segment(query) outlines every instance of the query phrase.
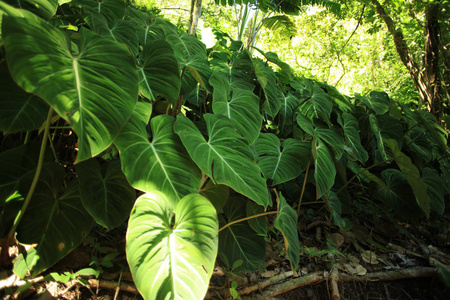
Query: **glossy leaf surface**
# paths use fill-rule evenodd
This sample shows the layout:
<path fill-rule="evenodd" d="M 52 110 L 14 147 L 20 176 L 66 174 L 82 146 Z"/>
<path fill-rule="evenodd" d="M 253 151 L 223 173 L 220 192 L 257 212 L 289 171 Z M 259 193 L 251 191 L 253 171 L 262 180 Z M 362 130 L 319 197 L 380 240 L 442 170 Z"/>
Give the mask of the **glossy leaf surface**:
<path fill-rule="evenodd" d="M 158 192 L 145 194 L 137 199 L 130 218 L 127 233 L 127 257 L 135 284 L 145 299 L 202 299 L 207 291 L 209 279 L 213 272 L 218 242 L 217 238 L 218 222 L 215 209 L 208 200 L 197 194 L 188 195 L 174 205 L 175 201 Z"/>

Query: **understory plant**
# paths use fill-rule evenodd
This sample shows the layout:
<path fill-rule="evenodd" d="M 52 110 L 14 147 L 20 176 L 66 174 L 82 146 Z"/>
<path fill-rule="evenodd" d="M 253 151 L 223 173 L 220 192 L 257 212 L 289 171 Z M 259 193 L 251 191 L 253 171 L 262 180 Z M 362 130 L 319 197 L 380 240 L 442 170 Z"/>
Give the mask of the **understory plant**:
<path fill-rule="evenodd" d="M 225 37 L 209 50 L 195 37 L 179 31 L 173 24 L 135 7 L 125 0 L 9 0 L 0 2 L 1 37 L 0 52 L 0 128 L 2 132 L 0 159 L 0 228 L 6 244 L 14 240 L 31 246 L 14 260 L 14 272 L 22 278 L 35 276 L 49 268 L 78 246 L 87 236 L 95 223 L 109 230 L 127 222 L 126 255 L 135 284 L 145 299 L 203 299 L 218 255 L 226 266 L 237 271 L 251 271 L 264 267 L 265 239 L 270 233 L 269 226 L 281 234 L 294 275 L 299 265 L 300 243 L 297 232 L 297 221 L 302 201 L 322 201 L 333 221 L 344 230 L 352 227 L 345 215 L 350 213 L 358 195 L 368 193 L 400 218 L 426 218 L 444 213 L 450 177 L 446 132 L 428 112 L 397 106 L 385 92 L 373 91 L 367 95 L 345 96 L 328 84 L 294 76 L 293 69 L 270 51 L 254 57 L 238 42 Z M 274 215 L 273 222 L 268 224 L 268 215 Z"/>

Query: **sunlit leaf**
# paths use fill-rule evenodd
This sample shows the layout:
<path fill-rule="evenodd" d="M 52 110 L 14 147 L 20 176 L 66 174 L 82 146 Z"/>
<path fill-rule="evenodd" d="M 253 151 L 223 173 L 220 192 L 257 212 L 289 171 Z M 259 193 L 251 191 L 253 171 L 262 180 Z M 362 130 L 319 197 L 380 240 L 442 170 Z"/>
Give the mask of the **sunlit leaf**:
<path fill-rule="evenodd" d="M 253 155 L 246 141 L 234 130 L 234 126 L 231 120 L 224 116 L 220 115 L 205 114 L 204 118 L 206 122 L 209 136 L 208 140 L 205 139 L 193 122 L 180 113 L 175 124 L 175 131 L 180 137 L 190 156 L 203 172 L 209 176 L 217 184 L 224 184 L 232 188 L 236 191 L 250 198 L 260 205 L 267 206 L 268 202 L 268 192 L 265 181 L 261 176 L 259 169 L 253 160 Z"/>
<path fill-rule="evenodd" d="M 211 76 L 210 83 L 214 88 L 213 97 L 213 112 L 216 114 L 221 114 L 227 116 L 232 122 L 241 135 L 247 140 L 249 145 L 252 145 L 257 138 L 261 129 L 262 123 L 262 117 L 259 111 L 259 98 L 250 90 L 245 90 L 237 88 L 231 90 L 225 78 L 220 75 L 220 73 L 215 73 Z"/>
<path fill-rule="evenodd" d="M 27 91 L 35 94 L 49 103 L 59 115 L 67 120 L 78 135 L 78 154 L 77 161 L 81 161 L 96 155 L 109 147 L 129 118 L 135 106 L 137 98 L 137 74 L 133 59 L 125 46 L 99 36 L 91 31 L 82 28 L 79 33 L 78 47 L 74 44 L 66 33 L 52 26 L 41 20 L 4 16 L 2 27 L 9 68 L 12 76 L 17 83 Z"/>
<path fill-rule="evenodd" d="M 188 194 L 197 192 L 200 186 L 201 173 L 190 159 L 177 135 L 173 131 L 173 126 L 175 119 L 166 115 L 162 115 L 152 118 L 150 125 L 152 136 L 150 141 L 146 128 L 151 112 L 151 105 L 148 103 L 138 103 L 138 107 L 123 131 L 116 140 L 115 144 L 119 150 L 120 154 L 123 171 L 131 185 L 136 188 L 145 192 L 159 191 L 163 192 L 171 199 L 179 199 Z"/>
<path fill-rule="evenodd" d="M 213 270 L 218 247 L 218 222 L 215 208 L 208 200 L 197 194 L 192 194 L 184 197 L 175 205 L 174 199 L 170 199 L 160 192 L 146 193 L 137 199 L 129 221 L 127 233 L 127 258 L 134 281 L 144 299 L 203 299 L 206 293 Z"/>

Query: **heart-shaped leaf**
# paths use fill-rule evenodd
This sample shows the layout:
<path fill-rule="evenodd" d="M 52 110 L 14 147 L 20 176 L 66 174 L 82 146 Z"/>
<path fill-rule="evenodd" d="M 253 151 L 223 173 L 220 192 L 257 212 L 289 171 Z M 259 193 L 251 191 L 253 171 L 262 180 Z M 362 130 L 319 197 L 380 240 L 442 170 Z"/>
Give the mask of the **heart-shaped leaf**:
<path fill-rule="evenodd" d="M 63 167 L 55 163 L 53 163 L 42 170 L 32 198 L 28 207 L 17 229 L 17 238 L 21 243 L 30 244 L 38 244 L 28 255 L 21 254 L 16 260 L 14 268 L 15 272 L 21 277 L 25 276 L 27 270 L 32 271 L 32 275 L 34 276 L 50 267 L 61 259 L 71 251 L 80 245 L 82 241 L 88 234 L 93 224 L 93 220 L 84 208 L 81 202 L 78 184 L 76 180 L 71 181 L 61 197 L 60 192 L 64 179 L 64 171 Z M 20 189 L 27 193 L 29 186 L 34 175 L 22 181 Z"/>
<path fill-rule="evenodd" d="M 374 114 L 370 114 L 369 117 L 370 127 L 375 136 L 379 153 L 379 154 L 383 160 L 387 160 L 388 158 L 384 145 L 384 139 L 381 133 L 381 130 L 376 117 Z"/>
<path fill-rule="evenodd" d="M 252 145 L 258 136 L 262 125 L 262 117 L 259 111 L 259 98 L 250 90 L 244 90 L 238 88 L 231 90 L 225 78 L 216 72 L 210 77 L 210 84 L 214 87 L 213 98 L 213 112 L 216 114 L 222 114 L 228 117 L 233 123 L 241 135 L 247 140 L 249 145 Z"/>
<path fill-rule="evenodd" d="M 161 95 L 168 100 L 174 106 L 180 91 L 181 81 L 179 75 L 179 65 L 172 48 L 165 40 L 155 40 L 145 45 L 143 53 L 143 66 L 138 68 L 140 92 L 146 97 L 151 100 L 155 100 L 157 96 Z"/>
<path fill-rule="evenodd" d="M 208 200 L 197 194 L 192 194 L 184 197 L 175 205 L 174 199 L 170 199 L 160 192 L 146 193 L 137 199 L 128 223 L 126 253 L 135 284 L 145 299 L 203 299 L 208 287 L 209 281 L 213 271 L 218 247 L 218 222 L 215 208 Z"/>
<path fill-rule="evenodd" d="M 384 92 L 372 91 L 370 94 L 370 98 L 363 96 L 361 97 L 357 97 L 357 99 L 361 100 L 365 105 L 371 109 L 378 115 L 382 115 L 386 113 L 389 109 L 390 105 L 390 100 L 388 95 Z"/>
<path fill-rule="evenodd" d="M 281 184 L 299 176 L 301 172 L 305 169 L 309 161 L 311 150 L 310 143 L 304 142 L 289 138 L 285 140 L 281 143 L 277 136 L 271 133 L 261 133 L 255 144 L 258 165 L 267 179 L 273 179 L 273 185 Z"/>
<path fill-rule="evenodd" d="M 0 105 L 2 108 L 0 111 L 0 132 L 9 133 L 23 131 L 29 131 L 39 129 L 47 117 L 49 107 L 46 102 L 32 94 L 27 93 L 14 82 L 9 73 L 8 67 L 5 62 L 2 63 L 0 63 L 0 76 L 2 79 L 0 83 Z"/>
<path fill-rule="evenodd" d="M 166 115 L 162 115 L 152 118 L 150 125 L 152 132 L 152 140 L 149 141 L 146 126 L 150 117 L 151 109 L 151 104 L 140 102 L 132 117 L 122 132 L 116 140 L 115 144 L 119 150 L 122 164 L 122 169 L 131 185 L 137 189 L 147 192 L 158 191 L 162 191 L 171 199 L 179 199 L 188 194 L 197 192 L 200 186 L 201 175 L 200 171 L 190 159 L 177 135 L 173 131 L 173 126 L 175 119 Z"/>
<path fill-rule="evenodd" d="M 277 115 L 281 107 L 280 96 L 281 92 L 276 84 L 276 75 L 272 69 L 272 68 L 265 66 L 261 61 L 256 61 L 254 64 L 256 77 L 260 84 L 264 92 L 266 100 L 264 105 L 264 109 L 267 114 L 273 118 Z"/>
<path fill-rule="evenodd" d="M 328 123 L 329 123 L 329 120 L 333 106 L 331 98 L 322 88 L 312 81 L 309 80 L 305 82 L 305 86 L 303 98 L 299 99 L 302 104 L 299 108 L 303 115 L 304 115 L 311 119 L 315 118 L 319 118 Z"/>
<path fill-rule="evenodd" d="M 414 194 L 404 175 L 403 175 L 401 171 L 394 169 L 386 169 L 381 172 L 381 179 L 386 183 L 387 189 L 379 186 L 375 197 L 381 200 L 387 206 L 393 209 L 399 215 L 406 218 L 414 218 L 423 217 L 423 212 L 417 203 L 414 199 Z"/>
<path fill-rule="evenodd" d="M 442 215 L 445 211 L 444 188 L 444 182 L 441 177 L 436 170 L 428 167 L 427 167 L 422 170 L 422 178 L 423 182 L 427 185 L 427 193 L 430 199 L 430 209 L 435 212 Z"/>
<path fill-rule="evenodd" d="M 220 212 L 226 203 L 228 199 L 230 193 L 229 189 L 226 185 L 218 184 L 214 184 L 212 180 L 208 180 L 208 181 L 205 186 L 200 189 L 199 193 L 206 198 L 213 204 L 216 209 L 217 212 Z"/>
<path fill-rule="evenodd" d="M 175 124 L 175 131 L 180 137 L 190 156 L 203 172 L 209 176 L 217 184 L 224 184 L 230 187 L 253 200 L 257 203 L 266 207 L 269 201 L 268 192 L 265 181 L 261 176 L 259 169 L 253 160 L 253 153 L 245 140 L 237 133 L 231 120 L 222 115 L 204 114 L 207 126 L 209 139 L 207 142 L 193 122 L 180 113 Z"/>
<path fill-rule="evenodd" d="M 288 135 L 292 132 L 292 125 L 294 121 L 294 110 L 300 103 L 299 99 L 290 93 L 286 95 L 282 93 L 281 94 L 281 99 L 280 97 L 281 102 L 280 115 L 280 120 L 279 129 L 283 135 L 287 136 Z"/>
<path fill-rule="evenodd" d="M 312 155 L 313 153 L 315 168 L 314 177 L 316 182 L 317 192 L 317 199 L 330 190 L 334 183 L 336 174 L 336 170 L 333 159 L 331 155 L 330 151 L 326 145 L 318 138 L 315 142 L 313 138 Z"/>
<path fill-rule="evenodd" d="M 345 138 L 346 144 L 349 150 L 350 154 L 354 156 L 358 160 L 362 163 L 365 163 L 368 159 L 368 154 L 361 144 L 359 132 L 359 127 L 357 119 L 349 113 L 344 112 L 342 115 L 342 119 L 339 120 L 342 127 L 343 127 Z"/>
<path fill-rule="evenodd" d="M 9 3 L 13 7 L 22 9 L 27 10 L 47 20 L 51 18 L 56 12 L 58 5 L 58 0 L 6 0 L 5 2 Z"/>
<path fill-rule="evenodd" d="M 297 227 L 297 221 L 298 217 L 295 211 L 286 201 L 280 192 L 278 200 L 277 198 L 278 213 L 277 218 L 274 225 L 278 230 L 280 230 L 283 236 L 287 254 L 291 264 L 291 269 L 296 277 L 296 269 L 297 269 L 300 257 L 300 244 L 298 236 Z"/>
<path fill-rule="evenodd" d="M 219 239 L 220 257 L 228 267 L 235 270 L 248 271 L 254 271 L 261 267 L 264 262 L 265 250 L 265 244 L 264 237 L 256 234 L 250 227 L 247 222 L 243 221 L 229 226 L 219 232 Z M 246 217 L 246 203 L 245 199 L 239 198 L 230 198 L 225 207 L 224 208 L 224 214 L 226 218 L 226 221 L 221 221 L 221 227 L 228 223 L 242 219 Z M 242 264 L 234 268 L 233 267 L 237 261 L 242 261 Z"/>
<path fill-rule="evenodd" d="M 129 118 L 135 106 L 137 98 L 137 74 L 133 59 L 125 46 L 104 38 L 84 28 L 80 29 L 78 44 L 73 43 L 67 34 L 41 20 L 4 16 L 2 27 L 9 68 L 12 76 L 17 83 L 27 91 L 35 94 L 49 103 L 61 117 L 65 118 L 74 129 L 79 138 L 78 145 L 79 150 L 77 161 L 81 161 L 96 155 L 109 147 Z"/>
<path fill-rule="evenodd" d="M 266 236 L 267 234 L 268 228 L 267 223 L 266 216 L 262 216 L 260 217 L 254 218 L 254 217 L 248 220 L 247 221 L 249 226 L 258 234 L 262 236 Z M 250 217 L 264 213 L 264 207 L 255 203 L 252 201 L 247 201 L 246 208 L 246 213 L 247 217 Z"/>
<path fill-rule="evenodd" d="M 417 203 L 421 208 L 428 218 L 429 217 L 430 211 L 430 201 L 429 197 L 427 193 L 427 186 L 422 180 L 419 171 L 416 166 L 412 163 L 410 158 L 400 151 L 399 147 L 396 141 L 392 139 L 388 139 L 384 141 L 389 147 L 393 153 L 394 159 L 411 187 L 414 193 Z"/>
<path fill-rule="evenodd" d="M 76 165 L 76 170 L 80 184 L 81 198 L 84 206 L 97 223 L 105 227 L 109 230 L 122 224 L 128 217 L 134 202 L 136 195 L 135 190 L 131 187 L 121 169 L 120 162 L 116 161 L 100 165 L 98 161 L 94 159 L 89 159 Z"/>

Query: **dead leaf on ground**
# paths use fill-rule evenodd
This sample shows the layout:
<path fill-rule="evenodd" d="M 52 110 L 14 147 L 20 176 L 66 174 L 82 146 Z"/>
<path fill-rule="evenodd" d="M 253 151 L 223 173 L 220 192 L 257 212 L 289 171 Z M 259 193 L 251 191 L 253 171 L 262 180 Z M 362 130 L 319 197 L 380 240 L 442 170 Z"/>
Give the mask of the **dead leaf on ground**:
<path fill-rule="evenodd" d="M 377 257 L 375 253 L 371 251 L 367 250 L 362 252 L 361 253 L 361 258 L 367 263 L 372 264 L 374 265 L 379 263 L 377 259 Z"/>

